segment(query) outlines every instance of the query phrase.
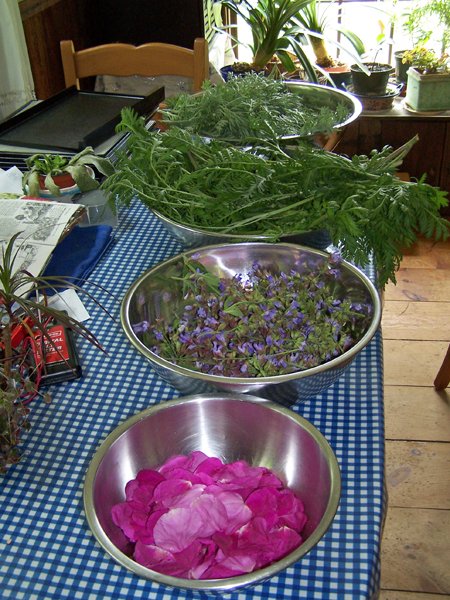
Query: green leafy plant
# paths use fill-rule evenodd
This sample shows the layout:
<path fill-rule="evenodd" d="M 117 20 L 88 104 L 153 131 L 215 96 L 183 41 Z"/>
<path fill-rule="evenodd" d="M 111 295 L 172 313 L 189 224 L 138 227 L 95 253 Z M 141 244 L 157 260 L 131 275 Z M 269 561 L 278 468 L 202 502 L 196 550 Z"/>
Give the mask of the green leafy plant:
<path fill-rule="evenodd" d="M 423 0 L 413 3 L 412 9 L 406 13 L 406 19 L 404 23 L 404 29 L 410 34 L 415 46 L 423 46 L 429 43 L 432 38 L 437 39 L 440 46 L 440 54 L 444 55 L 450 46 L 450 3 L 446 0 Z"/>
<path fill-rule="evenodd" d="M 329 34 L 338 32 L 348 40 L 352 48 L 356 54 L 351 56 L 353 62 L 358 62 L 360 57 L 365 51 L 364 44 L 357 34 L 345 28 L 331 25 L 328 16 L 328 11 L 332 8 L 333 2 L 325 4 L 319 0 L 311 0 L 311 2 L 302 8 L 296 16 L 295 19 L 300 25 L 304 33 L 307 37 L 311 45 L 316 58 L 316 64 L 321 67 L 328 68 L 338 65 L 337 61 L 332 57 L 328 49 L 328 44 L 332 43 L 343 51 L 348 54 L 348 50 L 336 40 L 331 41 Z"/>
<path fill-rule="evenodd" d="M 409 63 L 419 71 L 424 74 L 430 74 L 440 72 L 448 73 L 449 67 L 448 68 L 449 58 L 446 54 L 439 56 L 433 51 L 422 46 L 416 46 L 414 49 L 404 52 L 402 59 L 402 63 Z"/>
<path fill-rule="evenodd" d="M 74 182 L 82 192 L 99 188 L 99 183 L 95 178 L 90 165 L 94 166 L 102 175 L 111 175 L 114 169 L 113 165 L 108 159 L 96 155 L 92 147 L 87 147 L 72 157 L 55 154 L 48 154 L 38 153 L 27 158 L 25 162 L 29 170 L 24 173 L 22 183 L 25 194 L 33 196 L 39 196 L 42 188 L 48 189 L 51 194 L 57 196 L 61 195 L 60 186 L 54 181 L 59 175 L 69 174 Z"/>
<path fill-rule="evenodd" d="M 296 71 L 298 67 L 294 62 L 293 57 L 298 60 L 310 81 L 317 82 L 317 75 L 313 66 L 297 37 L 298 29 L 294 22 L 295 15 L 312 0 L 257 0 L 255 4 L 249 0 L 224 0 L 222 4 L 242 19 L 250 27 L 252 38 L 251 49 L 253 57 L 250 69 L 262 71 L 275 55 L 279 59 L 284 68 L 288 73 Z"/>
<path fill-rule="evenodd" d="M 216 140 L 209 141 L 174 127 L 163 133 L 148 132 L 144 123 L 133 111 L 122 111 L 122 126 L 131 133 L 128 142 L 128 151 L 120 156 L 114 173 L 101 184 L 111 198 L 127 204 L 137 196 L 145 205 L 180 224 L 199 230 L 242 235 L 262 234 L 276 240 L 283 236 L 322 229 L 327 229 L 334 244 L 342 248 L 343 257 L 364 267 L 374 257 L 381 287 L 389 280 L 395 281 L 395 272 L 401 261 L 403 249 L 412 244 L 420 232 L 427 237 L 446 238 L 449 232 L 449 223 L 439 215 L 439 209 L 447 204 L 446 193 L 425 183 L 424 178 L 417 182 L 403 182 L 395 176 L 395 171 L 418 137 L 396 150 L 387 147 L 368 156 L 355 156 L 351 159 L 315 148 L 310 144 L 298 144 L 285 150 L 275 143 L 262 142 L 252 150 L 237 148 Z"/>
<path fill-rule="evenodd" d="M 46 289 L 52 288 L 73 288 L 86 294 L 92 298 L 91 294 L 62 278 L 34 276 L 27 271 L 16 267 L 20 245 L 17 239 L 19 232 L 2 249 L 0 260 L 0 473 L 5 473 L 10 466 L 20 461 L 21 455 L 19 446 L 22 432 L 29 428 L 27 401 L 38 393 L 39 379 L 32 346 L 38 336 L 42 342 L 58 351 L 47 330 L 46 322 L 50 320 L 54 323 L 63 325 L 86 339 L 98 348 L 104 351 L 97 339 L 85 325 L 64 312 L 47 305 Z M 31 294 L 24 295 L 23 291 L 31 287 Z M 49 402 L 49 394 L 44 394 L 44 400 Z"/>

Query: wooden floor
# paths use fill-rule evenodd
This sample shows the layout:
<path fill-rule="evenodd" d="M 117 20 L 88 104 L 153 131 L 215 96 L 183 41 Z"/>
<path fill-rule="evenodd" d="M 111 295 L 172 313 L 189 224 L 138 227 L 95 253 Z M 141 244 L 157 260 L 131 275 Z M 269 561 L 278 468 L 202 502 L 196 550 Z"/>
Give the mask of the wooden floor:
<path fill-rule="evenodd" d="M 381 562 L 381 589 L 380 600 L 436 600 L 450 597 L 450 388 L 440 394 L 433 389 L 433 381 L 445 355 L 450 339 L 450 241 L 434 244 L 424 240 L 415 245 L 405 256 L 398 274 L 396 286 L 389 284 L 385 289 L 383 319 L 386 443 L 386 474 L 389 498 L 388 510 L 382 543 Z"/>

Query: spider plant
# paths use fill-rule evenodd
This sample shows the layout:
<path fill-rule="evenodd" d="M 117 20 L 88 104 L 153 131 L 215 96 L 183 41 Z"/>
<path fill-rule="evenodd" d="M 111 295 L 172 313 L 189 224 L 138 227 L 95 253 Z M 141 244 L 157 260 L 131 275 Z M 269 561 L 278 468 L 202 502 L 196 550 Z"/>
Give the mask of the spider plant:
<path fill-rule="evenodd" d="M 320 0 L 313 0 L 301 9 L 295 17 L 295 20 L 300 26 L 310 43 L 316 59 L 316 63 L 319 67 L 328 68 L 336 66 L 336 61 L 331 55 L 328 49 L 328 44 L 332 43 L 345 53 L 349 53 L 345 47 L 335 39 L 331 40 L 330 33 L 337 36 L 338 32 L 348 41 L 355 52 L 356 56 L 352 55 L 352 62 L 358 62 L 361 55 L 365 52 L 365 47 L 361 39 L 353 32 L 343 27 L 331 25 L 329 17 L 329 11 L 333 5 L 333 2 L 326 4 L 324 8 Z"/>
<path fill-rule="evenodd" d="M 87 295 L 93 299 L 90 293 L 60 277 L 48 277 L 34 276 L 27 271 L 17 267 L 20 244 L 17 232 L 2 249 L 0 257 L 0 473 L 5 473 L 11 465 L 18 462 L 22 456 L 19 448 L 21 432 L 29 427 L 27 402 L 38 393 L 39 384 L 37 375 L 39 367 L 35 363 L 33 349 L 37 336 L 44 343 L 59 352 L 51 338 L 45 325 L 49 321 L 63 326 L 82 336 L 95 346 L 104 351 L 94 334 L 84 325 L 65 312 L 48 305 L 46 291 L 50 288 L 72 288 Z M 32 290 L 31 294 L 23 294 L 24 290 L 29 290 L 31 285 Z"/>
<path fill-rule="evenodd" d="M 287 72 L 294 72 L 297 67 L 293 59 L 297 59 L 304 70 L 309 80 L 317 83 L 317 74 L 302 46 L 297 36 L 299 30 L 294 21 L 294 17 L 312 1 L 310 0 L 256 0 L 256 4 L 250 0 L 225 0 L 221 3 L 242 19 L 250 27 L 252 38 L 251 49 L 253 57 L 251 66 L 256 70 L 263 70 L 275 55 L 278 58 Z"/>

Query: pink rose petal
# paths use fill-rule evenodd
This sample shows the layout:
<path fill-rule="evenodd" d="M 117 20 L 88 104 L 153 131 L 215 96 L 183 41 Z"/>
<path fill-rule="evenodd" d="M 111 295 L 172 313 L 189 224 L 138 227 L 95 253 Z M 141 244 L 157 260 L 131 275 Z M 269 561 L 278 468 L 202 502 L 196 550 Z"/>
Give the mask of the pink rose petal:
<path fill-rule="evenodd" d="M 198 465 L 195 470 L 195 474 L 201 474 L 203 473 L 212 476 L 215 480 L 214 476 L 217 471 L 223 467 L 222 461 L 219 458 L 214 457 L 210 458 L 207 458 Z"/>
<path fill-rule="evenodd" d="M 195 470 L 202 462 L 208 458 L 205 454 L 199 451 L 195 451 L 186 456 L 182 455 L 178 455 L 173 457 L 169 459 L 159 468 L 159 472 L 164 475 L 165 475 L 175 468 L 181 468 L 189 470 L 195 473 Z"/>
<path fill-rule="evenodd" d="M 197 537 L 199 532 L 204 526 L 204 525 L 198 513 L 188 508 L 179 507 L 170 509 L 166 514 L 162 515 L 154 527 L 153 532 L 156 545 L 171 552 L 180 552 L 186 549 Z"/>
<path fill-rule="evenodd" d="M 169 480 L 178 479 L 186 480 L 194 484 L 206 484 L 213 483 L 214 480 L 206 474 L 201 473 L 193 472 L 187 469 L 181 467 L 177 467 L 165 473 L 165 478 Z"/>
<path fill-rule="evenodd" d="M 126 501 L 113 506 L 111 514 L 113 521 L 134 545 L 134 559 L 145 566 L 165 574 L 190 579 L 220 579 L 250 572 L 268 565 L 284 556 L 302 543 L 300 534 L 307 520 L 303 504 L 292 491 L 284 487 L 280 479 L 267 468 L 254 467 L 242 460 L 225 465 L 217 458 L 210 458 L 201 452 L 194 452 L 187 456 L 174 456 L 157 470 L 143 469 L 126 487 Z"/>
<path fill-rule="evenodd" d="M 246 500 L 246 504 L 250 509 L 255 517 L 258 516 L 264 518 L 269 528 L 271 528 L 278 522 L 278 510 L 277 512 L 278 505 L 277 500 L 278 490 L 270 487 L 264 487 L 255 490 L 249 494 Z"/>
<path fill-rule="evenodd" d="M 242 498 L 239 494 L 231 492 L 221 492 L 215 495 L 216 499 L 222 503 L 225 508 L 227 517 L 227 521 L 222 529 L 223 532 L 227 534 L 231 534 L 249 521 L 252 517 L 252 512 L 249 506 L 245 504 Z"/>
<path fill-rule="evenodd" d="M 173 568 L 177 565 L 173 554 L 155 545 L 148 545 L 137 542 L 135 547 L 134 558 L 138 563 L 148 568 L 159 572 L 166 573 L 171 568 Z"/>
<path fill-rule="evenodd" d="M 183 499 L 186 494 L 194 492 L 194 497 L 202 493 L 204 486 L 199 484 L 195 485 L 186 480 L 172 479 L 167 480 L 163 481 L 155 488 L 153 496 L 155 502 L 159 503 L 163 506 L 170 507 L 184 504 L 183 503 Z"/>
<path fill-rule="evenodd" d="M 285 525 L 297 531 L 301 532 L 303 529 L 307 521 L 307 517 L 304 511 L 304 506 L 301 500 L 289 489 L 284 489 L 279 491 L 277 498 L 277 512 L 279 517 L 278 522 L 279 525 Z"/>

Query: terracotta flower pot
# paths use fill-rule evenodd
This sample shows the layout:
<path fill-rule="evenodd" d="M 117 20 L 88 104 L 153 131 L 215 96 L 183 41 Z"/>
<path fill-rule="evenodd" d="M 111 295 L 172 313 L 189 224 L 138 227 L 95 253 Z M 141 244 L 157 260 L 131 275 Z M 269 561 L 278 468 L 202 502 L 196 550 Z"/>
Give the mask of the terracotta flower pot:
<path fill-rule="evenodd" d="M 69 173 L 64 173 L 60 175 L 53 176 L 53 180 L 55 184 L 61 189 L 72 187 L 76 185 L 74 180 Z M 46 190 L 45 181 L 45 176 L 40 174 L 39 179 L 39 185 L 41 190 Z"/>
<path fill-rule="evenodd" d="M 52 178 L 56 186 L 58 186 L 60 191 L 61 195 L 69 194 L 73 194 L 79 191 L 79 187 L 73 178 L 69 173 L 62 173 L 62 174 L 53 176 Z M 45 175 L 39 175 L 40 196 L 45 197 L 49 197 L 51 198 L 55 196 L 46 188 L 45 183 Z M 93 169 L 89 166 L 85 164 L 85 167 L 91 177 L 95 179 L 95 173 Z"/>
<path fill-rule="evenodd" d="M 331 78 L 333 82 L 337 87 L 339 89 L 347 90 L 347 86 L 352 83 L 352 74 L 349 65 L 344 64 L 338 66 L 323 68 Z"/>

